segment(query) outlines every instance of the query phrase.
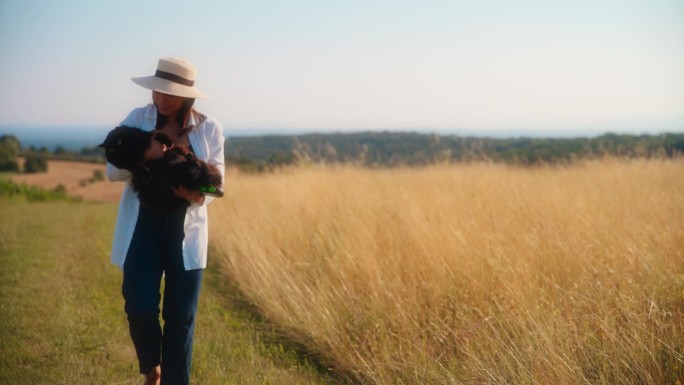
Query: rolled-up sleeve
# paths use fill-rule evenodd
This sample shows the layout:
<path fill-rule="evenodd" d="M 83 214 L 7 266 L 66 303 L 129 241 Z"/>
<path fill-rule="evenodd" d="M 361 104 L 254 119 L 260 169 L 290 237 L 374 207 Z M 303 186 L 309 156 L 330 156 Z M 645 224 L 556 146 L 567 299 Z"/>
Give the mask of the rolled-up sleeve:
<path fill-rule="evenodd" d="M 107 179 L 111 182 L 122 181 L 129 181 L 132 177 L 132 173 L 129 171 L 124 169 L 120 169 L 108 162 L 107 161 L 106 168 L 106 175 Z"/>
<path fill-rule="evenodd" d="M 206 162 L 218 168 L 221 174 L 224 188 L 226 184 L 225 175 L 225 166 L 224 151 L 225 139 L 223 135 L 223 129 L 222 125 L 219 121 L 212 119 L 210 124 L 207 125 L 206 137 L 208 150 Z M 209 195 L 206 195 L 204 201 L 200 204 L 195 203 L 195 205 L 205 205 L 211 203 L 215 198 Z"/>

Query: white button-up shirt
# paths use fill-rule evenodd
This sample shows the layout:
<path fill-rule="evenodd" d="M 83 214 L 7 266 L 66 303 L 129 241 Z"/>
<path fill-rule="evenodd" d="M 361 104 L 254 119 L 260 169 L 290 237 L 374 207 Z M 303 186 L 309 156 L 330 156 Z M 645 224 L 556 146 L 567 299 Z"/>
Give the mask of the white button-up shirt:
<path fill-rule="evenodd" d="M 130 183 L 132 175 L 129 171 L 117 168 L 108 162 L 106 172 L 108 180 L 126 182 L 120 201 L 115 230 L 111 258 L 112 263 L 122 268 L 131 242 L 137 221 L 140 202 Z M 187 208 L 184 224 L 183 256 L 185 269 L 189 270 L 205 268 L 207 263 L 208 231 L 207 205 L 215 198 L 207 196 L 202 204 L 193 203 Z M 223 128 L 220 122 L 213 118 L 208 116 L 203 120 L 198 122 L 194 114 L 190 114 L 187 125 L 195 127 L 188 134 L 189 141 L 195 154 L 198 158 L 215 166 L 219 169 L 224 179 L 225 187 L 224 145 Z M 120 124 L 140 128 L 147 131 L 154 130 L 156 124 L 157 112 L 156 108 L 152 103 L 144 107 L 135 109 Z"/>

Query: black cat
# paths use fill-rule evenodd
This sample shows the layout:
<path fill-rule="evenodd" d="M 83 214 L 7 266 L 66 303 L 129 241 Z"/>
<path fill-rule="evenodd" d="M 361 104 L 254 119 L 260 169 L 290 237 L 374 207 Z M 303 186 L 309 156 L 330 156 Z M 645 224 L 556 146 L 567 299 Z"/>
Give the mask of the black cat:
<path fill-rule="evenodd" d="M 118 168 L 129 170 L 132 174 L 132 187 L 137 193 L 142 204 L 158 212 L 167 212 L 189 206 L 189 202 L 176 196 L 173 189 L 180 186 L 189 191 L 199 191 L 205 194 L 222 197 L 224 193 L 222 187 L 223 183 L 221 173 L 216 167 L 197 158 L 187 147 L 173 143 L 171 139 L 163 133 L 155 131 L 148 132 L 138 128 L 124 126 L 119 126 L 109 132 L 103 143 L 97 146 L 104 149 L 107 161 Z M 144 159 L 145 152 L 152 143 L 152 139 L 162 143 L 166 148 L 163 156 L 157 159 L 149 160 Z"/>

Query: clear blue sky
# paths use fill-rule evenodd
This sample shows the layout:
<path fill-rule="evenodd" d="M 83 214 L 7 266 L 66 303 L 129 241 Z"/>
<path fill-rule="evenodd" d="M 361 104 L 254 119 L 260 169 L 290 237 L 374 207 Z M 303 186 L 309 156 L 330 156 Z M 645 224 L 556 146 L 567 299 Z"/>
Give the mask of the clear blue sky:
<path fill-rule="evenodd" d="M 131 76 L 153 74 L 159 56 L 182 56 L 199 67 L 197 87 L 212 97 L 197 103 L 199 109 L 220 119 L 228 131 L 240 128 L 285 128 L 331 130 L 389 129 L 532 131 L 592 131 L 641 132 L 684 131 L 684 0 L 590 0 L 442 1 L 426 0 L 264 1 L 200 0 L 186 1 L 0 0 L 0 124 L 85 125 L 114 126 L 134 107 L 148 103 L 151 93 L 129 81 Z"/>

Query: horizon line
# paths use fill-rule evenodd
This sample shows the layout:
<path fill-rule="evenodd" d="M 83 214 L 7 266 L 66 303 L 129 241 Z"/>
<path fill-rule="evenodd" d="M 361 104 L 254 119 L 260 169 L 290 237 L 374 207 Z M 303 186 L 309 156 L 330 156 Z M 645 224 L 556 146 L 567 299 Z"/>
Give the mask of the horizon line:
<path fill-rule="evenodd" d="M 522 128 L 488 129 L 445 128 L 395 127 L 371 128 L 229 128 L 224 128 L 224 137 L 251 137 L 313 135 L 380 133 L 411 133 L 427 135 L 474 137 L 511 138 L 591 138 L 610 134 L 640 136 L 656 136 L 666 134 L 684 134 L 684 128 L 678 130 L 626 129 L 538 129 Z M 53 133 L 63 139 L 76 131 L 81 135 L 86 130 L 95 128 L 99 131 L 93 131 L 92 135 L 101 135 L 102 131 L 110 127 L 101 125 L 76 125 L 6 124 L 0 124 L 0 135 L 10 134 L 30 140 L 42 139 L 38 135 L 45 134 L 44 130 L 61 129 L 71 129 L 71 132 L 65 132 L 61 134 Z M 34 132 L 16 132 L 17 129 L 34 129 Z M 57 139 L 51 134 L 52 138 L 43 138 L 43 140 Z"/>

